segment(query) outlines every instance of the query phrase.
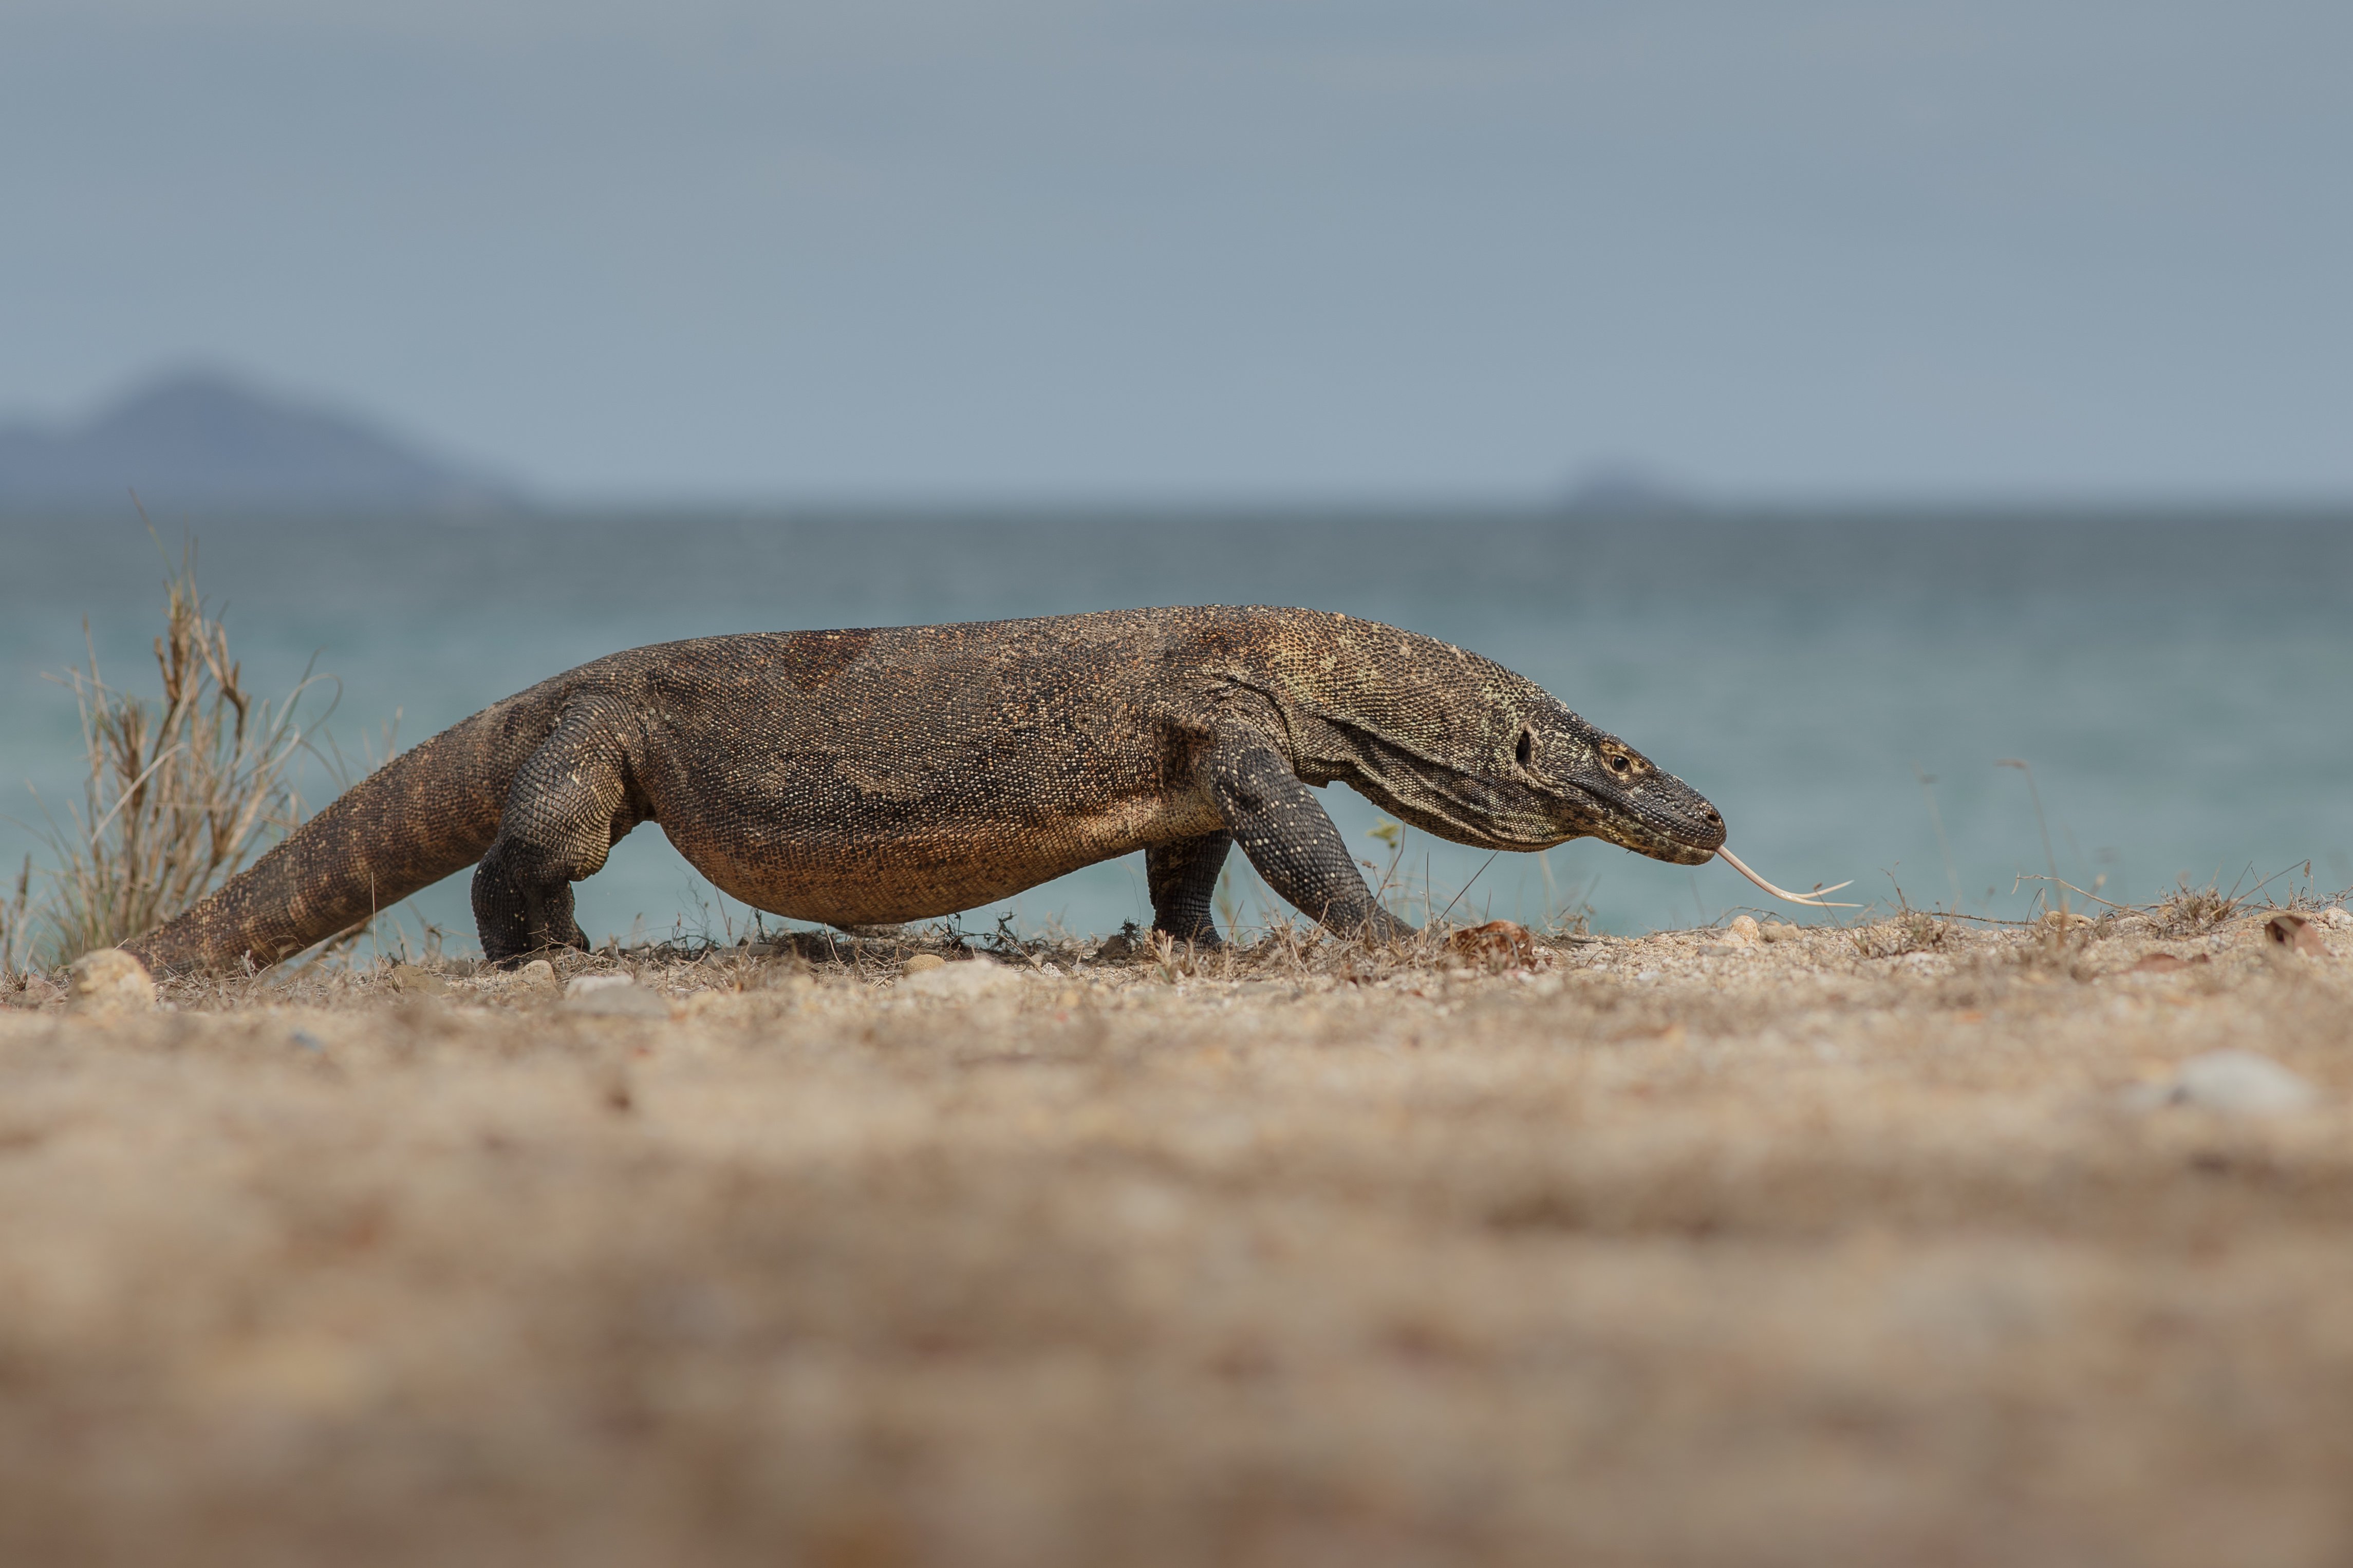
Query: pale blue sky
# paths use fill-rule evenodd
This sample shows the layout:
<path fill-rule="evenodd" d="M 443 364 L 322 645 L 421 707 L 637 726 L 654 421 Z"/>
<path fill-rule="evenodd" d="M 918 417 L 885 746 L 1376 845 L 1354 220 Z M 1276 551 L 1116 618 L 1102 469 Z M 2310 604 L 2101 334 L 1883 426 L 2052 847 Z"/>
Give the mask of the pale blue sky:
<path fill-rule="evenodd" d="M 72 412 L 155 366 L 203 359 L 363 405 L 565 496 L 1532 498 L 1590 464 L 1631 459 L 1722 496 L 2353 495 L 2353 8 L 2339 0 L 1626 3 L 932 0 L 750 5 L 714 1 L 0 0 L 0 412 Z"/>

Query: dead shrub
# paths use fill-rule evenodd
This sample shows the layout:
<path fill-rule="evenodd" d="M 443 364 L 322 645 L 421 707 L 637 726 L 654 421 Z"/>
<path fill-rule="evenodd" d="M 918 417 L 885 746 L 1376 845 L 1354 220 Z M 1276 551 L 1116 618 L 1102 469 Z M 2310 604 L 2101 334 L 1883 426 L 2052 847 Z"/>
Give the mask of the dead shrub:
<path fill-rule="evenodd" d="M 2175 890 L 2145 911 L 2159 937 L 2179 938 L 2202 934 L 2226 923 L 2239 912 L 2242 901 L 2233 893 L 2224 893 L 2213 882 L 2201 889 L 2191 889 L 2185 879 Z"/>
<path fill-rule="evenodd" d="M 1870 926 L 1854 928 L 1849 934 L 1859 954 L 1868 960 L 1942 950 L 1958 935 L 1959 926 L 1922 910 L 1905 909 L 1891 920 Z"/>
<path fill-rule="evenodd" d="M 166 583 L 165 627 L 153 646 L 162 689 L 160 700 L 139 697 L 106 682 L 85 629 L 88 666 L 55 679 L 72 691 L 79 709 L 88 769 L 79 806 L 69 807 L 70 827 L 50 821 L 44 836 L 53 864 L 37 869 L 45 891 L 35 899 L 30 864 L 15 904 L 0 921 L 0 957 L 23 963 L 37 953 L 52 965 L 144 931 L 200 900 L 302 816 L 292 768 L 304 743 L 296 711 L 316 677 L 311 673 L 280 702 L 257 699 L 247 689 L 223 626 L 198 592 L 193 541 Z"/>

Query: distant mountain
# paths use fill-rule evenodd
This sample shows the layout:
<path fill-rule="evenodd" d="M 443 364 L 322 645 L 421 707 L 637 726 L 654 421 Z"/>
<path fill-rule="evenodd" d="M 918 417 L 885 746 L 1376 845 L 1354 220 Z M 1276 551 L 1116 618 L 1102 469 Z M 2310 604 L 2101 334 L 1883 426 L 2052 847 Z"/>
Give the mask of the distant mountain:
<path fill-rule="evenodd" d="M 172 374 L 146 384 L 80 424 L 53 427 L 0 424 L 0 509 L 21 510 L 29 505 L 83 507 L 124 504 L 134 489 L 149 505 L 281 509 L 300 505 L 336 505 L 375 510 L 470 510 L 502 509 L 521 504 L 520 488 L 484 471 L 435 457 L 353 415 L 286 399 L 216 372 L 198 371 Z"/>
<path fill-rule="evenodd" d="M 1617 462 L 1598 465 L 1583 472 L 1562 497 L 1565 510 L 1574 514 L 1636 518 L 1686 515 L 1706 510 L 1704 503 L 1672 482 L 1646 468 L 1628 463 Z"/>

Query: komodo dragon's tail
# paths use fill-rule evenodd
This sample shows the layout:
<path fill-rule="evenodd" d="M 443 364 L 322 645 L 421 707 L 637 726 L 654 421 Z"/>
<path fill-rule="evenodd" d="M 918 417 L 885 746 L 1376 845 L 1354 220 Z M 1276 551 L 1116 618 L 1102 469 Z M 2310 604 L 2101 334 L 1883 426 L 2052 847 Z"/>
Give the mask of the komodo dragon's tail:
<path fill-rule="evenodd" d="M 496 837 L 508 786 L 544 730 L 531 722 L 533 691 L 480 712 L 398 756 L 337 797 L 248 868 L 190 909 L 121 946 L 160 974 L 272 964 L 348 929 L 480 858 Z"/>

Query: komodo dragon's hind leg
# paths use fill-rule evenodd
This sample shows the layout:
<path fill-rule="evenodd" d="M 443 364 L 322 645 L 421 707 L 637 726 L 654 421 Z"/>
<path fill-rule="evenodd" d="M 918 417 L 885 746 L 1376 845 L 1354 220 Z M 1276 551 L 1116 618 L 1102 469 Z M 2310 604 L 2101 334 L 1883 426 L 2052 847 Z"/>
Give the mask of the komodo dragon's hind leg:
<path fill-rule="evenodd" d="M 486 960 L 503 965 L 548 948 L 588 946 L 575 919 L 572 883 L 601 870 L 612 844 L 645 817 L 632 804 L 625 753 L 616 729 L 598 707 L 585 704 L 567 710 L 554 731 L 528 758 L 510 786 L 496 838 L 476 868 L 470 897 Z"/>
<path fill-rule="evenodd" d="M 1211 911 L 1217 882 L 1233 840 L 1229 832 L 1219 831 L 1155 847 L 1146 851 L 1146 879 L 1154 913 L 1154 928 L 1176 940 L 1208 949 L 1222 945 Z"/>

